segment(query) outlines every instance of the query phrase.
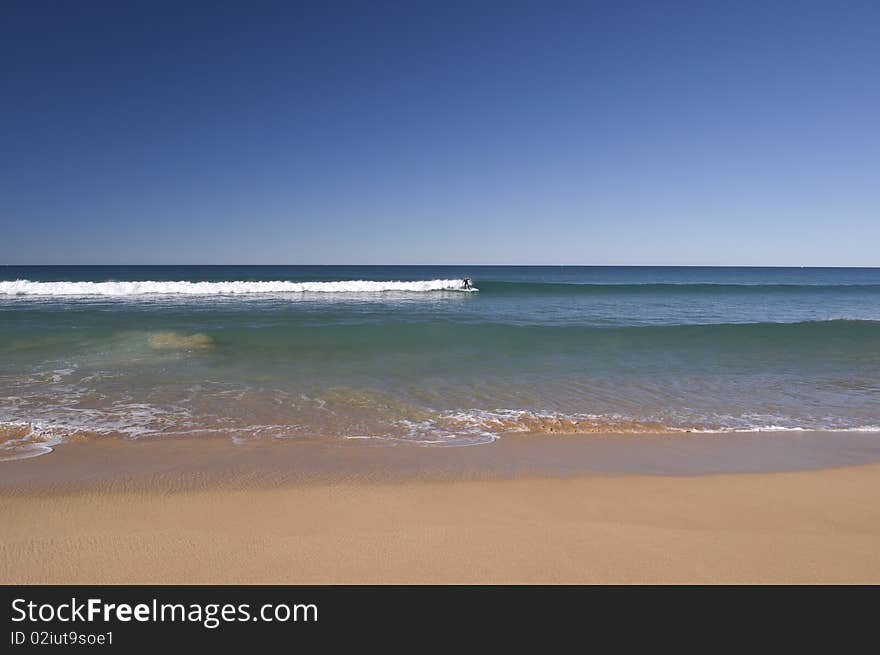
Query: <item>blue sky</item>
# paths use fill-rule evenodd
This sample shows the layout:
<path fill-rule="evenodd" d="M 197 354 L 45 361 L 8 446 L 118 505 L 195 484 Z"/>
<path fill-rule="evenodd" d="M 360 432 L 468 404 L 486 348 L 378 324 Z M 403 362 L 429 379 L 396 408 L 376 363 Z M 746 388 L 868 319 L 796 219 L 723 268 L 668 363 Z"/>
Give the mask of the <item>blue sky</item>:
<path fill-rule="evenodd" d="M 0 94 L 0 263 L 342 263 L 880 265 L 880 3 L 874 2 L 313 3 L 10 2 L 0 4 Z"/>

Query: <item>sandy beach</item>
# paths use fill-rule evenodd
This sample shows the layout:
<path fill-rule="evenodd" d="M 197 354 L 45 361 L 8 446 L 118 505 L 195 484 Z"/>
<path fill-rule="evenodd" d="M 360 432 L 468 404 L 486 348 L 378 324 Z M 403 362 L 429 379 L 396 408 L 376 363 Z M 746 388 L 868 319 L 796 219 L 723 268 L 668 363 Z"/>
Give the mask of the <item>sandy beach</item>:
<path fill-rule="evenodd" d="M 279 470 L 308 450 L 270 446 L 234 451 L 243 464 L 237 468 L 217 466 L 230 447 L 216 443 L 70 445 L 46 457 L 6 465 L 0 492 L 0 580 L 4 583 L 800 583 L 880 583 L 880 506 L 876 502 L 880 464 L 800 471 L 697 475 L 605 474 L 590 472 L 554 476 L 529 467 L 517 472 L 486 469 L 454 475 L 441 468 L 398 476 L 353 473 L 337 478 L 253 474 L 262 456 L 274 459 Z M 182 466 L 181 448 L 202 455 L 218 475 Z M 114 459 L 137 464 L 108 478 L 88 474 L 113 467 Z M 492 454 L 499 462 L 522 454 L 512 446 Z M 60 475 L 60 470 L 75 471 L 78 485 Z M 451 449 L 461 458 L 477 449 Z M 96 465 L 97 447 L 107 456 Z"/>

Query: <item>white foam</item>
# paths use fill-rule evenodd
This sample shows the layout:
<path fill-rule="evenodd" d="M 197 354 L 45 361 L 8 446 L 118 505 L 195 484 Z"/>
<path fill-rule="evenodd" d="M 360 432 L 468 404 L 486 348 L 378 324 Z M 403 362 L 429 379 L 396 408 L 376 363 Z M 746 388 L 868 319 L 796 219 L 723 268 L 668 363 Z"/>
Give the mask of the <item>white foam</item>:
<path fill-rule="evenodd" d="M 873 433 L 880 432 L 880 426 L 871 423 L 855 426 L 839 426 L 832 423 L 800 424 L 793 420 L 788 424 L 753 422 L 742 425 L 723 425 L 719 427 L 696 427 L 669 425 L 658 419 L 638 419 L 618 414 L 565 413 L 504 409 L 491 410 L 471 409 L 438 413 L 434 418 L 423 421 L 398 421 L 394 423 L 407 428 L 406 440 L 418 443 L 442 443 L 448 445 L 473 445 L 495 441 L 505 434 L 533 432 L 535 428 L 532 422 L 549 421 L 593 424 L 605 427 L 609 433 L 614 432 L 654 433 L 658 432 L 708 434 L 783 432 L 860 432 Z M 635 430 L 625 425 L 630 423 L 644 428 Z"/>
<path fill-rule="evenodd" d="M 26 280 L 0 281 L 0 295 L 13 296 L 104 296 L 108 297 L 158 295 L 184 295 L 195 296 L 261 294 L 344 293 L 462 291 L 462 279 L 435 279 L 416 281 L 386 281 L 358 280 L 323 282 L 253 281 L 194 282 L 186 281 L 169 281 L 41 282 Z"/>
<path fill-rule="evenodd" d="M 407 432 L 399 440 L 425 445 L 436 445 L 457 446 L 480 445 L 494 442 L 499 436 L 478 422 L 473 422 L 462 420 L 457 417 L 447 416 L 441 416 L 436 419 L 417 421 L 402 419 L 393 423 Z"/>
<path fill-rule="evenodd" d="M 799 426 L 765 425 L 748 425 L 750 426 L 695 429 L 688 429 L 687 432 L 706 434 L 723 434 L 736 433 L 769 432 L 831 432 L 829 433 L 862 432 L 869 433 L 880 432 L 880 426 L 876 425 L 866 425 L 851 427 L 825 427 L 821 425 L 805 427 Z"/>
<path fill-rule="evenodd" d="M 63 441 L 61 435 L 49 429 L 45 429 L 24 421 L 5 421 L 0 423 L 1 428 L 25 430 L 25 434 L 17 438 L 11 438 L 0 441 L 0 462 L 28 459 L 53 452 L 55 446 Z"/>
<path fill-rule="evenodd" d="M 36 457 L 53 452 L 54 448 L 48 444 L 38 443 L 31 443 L 7 447 L 0 450 L 0 462 L 14 461 Z"/>

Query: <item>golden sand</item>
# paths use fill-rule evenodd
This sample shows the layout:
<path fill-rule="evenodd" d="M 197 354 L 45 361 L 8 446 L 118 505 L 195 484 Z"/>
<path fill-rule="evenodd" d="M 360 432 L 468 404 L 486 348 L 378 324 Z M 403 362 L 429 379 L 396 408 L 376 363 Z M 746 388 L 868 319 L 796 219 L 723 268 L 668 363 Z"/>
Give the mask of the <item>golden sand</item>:
<path fill-rule="evenodd" d="M 23 583 L 880 583 L 880 464 L 814 471 L 679 477 L 629 475 L 477 480 L 307 482 L 248 488 L 214 485 L 191 491 L 164 492 L 120 484 L 102 484 L 85 491 L 1 493 L 0 502 L 0 583 Z"/>

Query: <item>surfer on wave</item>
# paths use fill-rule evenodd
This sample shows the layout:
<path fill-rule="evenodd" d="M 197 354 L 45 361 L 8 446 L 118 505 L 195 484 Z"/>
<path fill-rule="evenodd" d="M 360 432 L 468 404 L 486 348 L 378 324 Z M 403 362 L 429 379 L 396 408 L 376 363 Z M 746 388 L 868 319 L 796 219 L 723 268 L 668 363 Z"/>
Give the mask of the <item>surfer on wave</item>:
<path fill-rule="evenodd" d="M 463 289 L 468 290 L 472 288 L 472 280 L 469 278 L 464 278 L 463 280 L 462 287 Z"/>

